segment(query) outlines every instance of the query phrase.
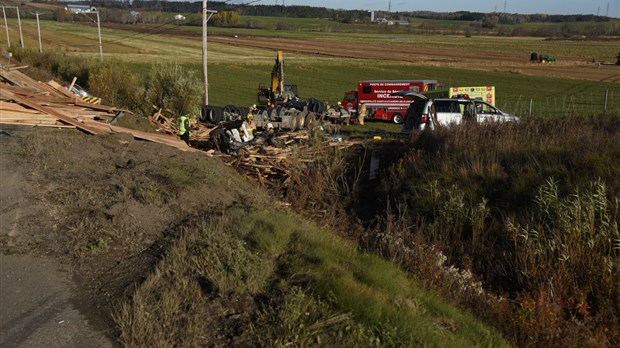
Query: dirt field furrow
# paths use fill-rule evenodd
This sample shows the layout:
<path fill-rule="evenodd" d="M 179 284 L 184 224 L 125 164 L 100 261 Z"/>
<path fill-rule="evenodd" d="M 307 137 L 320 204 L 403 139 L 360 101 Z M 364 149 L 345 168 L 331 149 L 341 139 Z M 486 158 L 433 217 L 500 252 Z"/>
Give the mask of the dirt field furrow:
<path fill-rule="evenodd" d="M 306 54 L 348 58 L 381 60 L 415 64 L 490 71 L 496 71 L 528 75 L 616 82 L 620 67 L 613 65 L 595 65 L 588 62 L 569 58 L 550 64 L 531 63 L 524 57 L 514 55 L 508 56 L 500 53 L 476 52 L 465 48 L 456 52 L 450 49 L 442 48 L 423 48 L 398 44 L 375 43 L 364 45 L 354 42 L 327 40 L 306 40 L 265 37 L 235 37 L 213 35 L 209 37 L 210 42 L 220 43 L 240 47 L 248 47 L 268 49 L 282 49 L 286 51 Z"/>
<path fill-rule="evenodd" d="M 550 64 L 529 63 L 529 50 L 520 55 L 515 54 L 509 55 L 503 53 L 480 50 L 476 47 L 463 46 L 456 50 L 439 46 L 431 48 L 392 42 L 370 42 L 366 43 L 329 39 L 301 39 L 259 36 L 235 36 L 216 34 L 209 34 L 209 42 L 241 47 L 265 49 L 278 49 L 303 54 L 345 58 L 391 61 L 399 63 L 500 72 L 528 75 L 596 81 L 619 82 L 620 66 L 611 64 L 600 64 L 567 55 L 557 57 L 558 61 Z M 189 40 L 201 40 L 201 32 L 190 32 L 180 29 L 166 29 L 165 35 L 185 38 Z M 105 24 L 109 28 L 147 33 L 153 32 L 150 27 L 135 25 Z"/>

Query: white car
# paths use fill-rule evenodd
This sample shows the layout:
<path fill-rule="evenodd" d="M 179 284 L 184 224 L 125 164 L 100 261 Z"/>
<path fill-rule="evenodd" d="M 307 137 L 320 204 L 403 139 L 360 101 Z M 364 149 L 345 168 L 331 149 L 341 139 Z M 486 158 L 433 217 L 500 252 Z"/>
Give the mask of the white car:
<path fill-rule="evenodd" d="M 423 130 L 427 128 L 434 129 L 436 125 L 448 126 L 458 124 L 470 120 L 475 120 L 479 123 L 492 122 L 518 121 L 519 117 L 504 112 L 492 105 L 484 101 L 480 100 L 449 98 L 442 98 L 430 100 L 425 96 L 416 92 L 408 91 L 395 92 L 394 95 L 406 96 L 412 100 L 405 117 L 405 121 L 403 127 L 403 132 L 409 132 L 413 129 L 419 130 Z"/>
<path fill-rule="evenodd" d="M 73 84 L 71 87 L 70 91 L 77 96 L 82 97 L 92 97 L 86 90 L 79 85 L 77 84 Z"/>

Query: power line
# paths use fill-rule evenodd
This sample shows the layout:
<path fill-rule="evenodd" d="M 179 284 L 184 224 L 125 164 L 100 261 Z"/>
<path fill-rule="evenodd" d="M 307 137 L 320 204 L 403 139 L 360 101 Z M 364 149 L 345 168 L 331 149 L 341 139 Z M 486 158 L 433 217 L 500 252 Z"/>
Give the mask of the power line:
<path fill-rule="evenodd" d="M 106 43 L 116 43 L 129 41 L 139 39 L 150 36 L 157 35 L 164 33 L 168 31 L 173 30 L 184 25 L 192 24 L 196 24 L 202 21 L 202 18 L 197 18 L 187 22 L 174 24 L 173 28 L 166 28 L 164 27 L 172 23 L 169 20 L 164 23 L 158 25 L 146 32 L 140 32 L 132 34 L 109 41 L 106 41 Z M 239 4 L 236 6 L 232 6 L 229 10 L 235 10 L 241 7 L 249 5 L 263 0 L 254 0 L 246 3 Z M 85 45 L 72 45 L 78 47 L 92 47 L 97 45 L 95 44 L 89 44 Z M 227 0 L 225 2 L 229 2 L 232 0 Z M 201 7 L 201 13 L 203 10 Z"/>

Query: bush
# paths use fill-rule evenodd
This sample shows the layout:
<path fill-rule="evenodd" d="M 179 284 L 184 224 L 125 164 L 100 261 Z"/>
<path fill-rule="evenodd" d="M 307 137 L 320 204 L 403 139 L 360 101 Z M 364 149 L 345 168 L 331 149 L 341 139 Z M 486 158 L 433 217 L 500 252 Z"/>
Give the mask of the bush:
<path fill-rule="evenodd" d="M 114 60 L 108 60 L 96 68 L 94 72 L 90 75 L 88 83 L 91 94 L 104 97 L 107 104 L 134 110 L 139 110 L 144 108 L 144 97 L 145 91 L 144 84 L 138 76 L 131 73 L 120 61 Z"/>
<path fill-rule="evenodd" d="M 102 98 L 109 104 L 122 108 L 126 108 L 144 115 L 149 115 L 153 113 L 153 106 L 166 110 L 176 115 L 192 113 L 198 113 L 201 103 L 201 98 L 204 92 L 198 79 L 193 76 L 179 65 L 165 65 L 161 64 L 154 66 L 146 78 L 131 73 L 127 67 L 117 60 L 107 60 L 103 62 L 65 53 L 47 52 L 43 53 L 30 49 L 17 49 L 15 53 L 16 59 L 37 69 L 49 71 L 57 78 L 67 81 L 77 78 L 76 82 L 88 90 L 92 94 Z"/>
<path fill-rule="evenodd" d="M 151 107 L 153 106 L 167 110 L 176 115 L 180 115 L 190 113 L 198 113 L 200 108 L 201 103 L 202 89 L 199 80 L 192 75 L 189 71 L 183 69 L 178 65 L 166 65 L 160 64 L 153 67 L 145 81 L 146 91 L 142 111 L 146 114 L 150 113 Z"/>

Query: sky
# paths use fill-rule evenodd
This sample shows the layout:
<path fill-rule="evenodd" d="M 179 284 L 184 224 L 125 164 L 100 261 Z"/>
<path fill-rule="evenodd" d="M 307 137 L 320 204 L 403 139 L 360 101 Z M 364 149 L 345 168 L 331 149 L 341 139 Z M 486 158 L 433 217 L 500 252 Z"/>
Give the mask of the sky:
<path fill-rule="evenodd" d="M 391 8 L 392 12 L 401 11 L 422 11 L 426 10 L 440 12 L 468 11 L 473 12 L 491 12 L 495 11 L 504 12 L 504 6 L 507 13 L 531 14 L 535 13 L 558 14 L 591 14 L 608 15 L 612 17 L 620 18 L 620 0 L 465 0 L 445 0 L 441 1 L 425 0 L 391 0 Z M 303 5 L 332 8 L 378 10 L 388 11 L 390 4 L 390 0 L 332 0 L 328 1 L 322 0 L 262 0 L 256 3 L 266 5 L 270 4 L 287 5 Z"/>

